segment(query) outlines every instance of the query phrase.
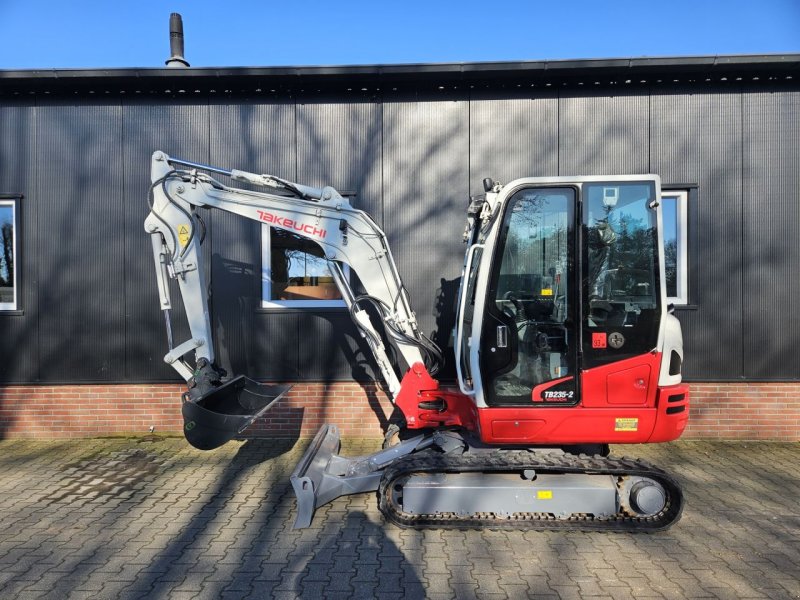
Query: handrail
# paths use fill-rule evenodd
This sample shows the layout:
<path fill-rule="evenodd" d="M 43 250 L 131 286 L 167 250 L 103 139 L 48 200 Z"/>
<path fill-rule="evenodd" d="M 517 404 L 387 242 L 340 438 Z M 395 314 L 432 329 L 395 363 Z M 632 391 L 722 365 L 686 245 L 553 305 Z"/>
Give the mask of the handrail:
<path fill-rule="evenodd" d="M 475 395 L 475 391 L 472 387 L 467 387 L 463 375 L 461 365 L 464 311 L 467 292 L 469 285 L 469 277 L 475 250 L 485 248 L 485 244 L 475 244 L 468 248 L 460 292 L 456 327 L 455 348 L 455 361 L 458 381 L 461 392 L 467 396 L 471 396 Z"/>

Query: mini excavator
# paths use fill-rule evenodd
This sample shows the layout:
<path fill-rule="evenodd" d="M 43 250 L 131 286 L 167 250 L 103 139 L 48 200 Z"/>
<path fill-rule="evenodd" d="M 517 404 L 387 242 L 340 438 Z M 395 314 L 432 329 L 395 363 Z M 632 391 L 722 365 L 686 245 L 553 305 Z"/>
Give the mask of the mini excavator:
<path fill-rule="evenodd" d="M 311 525 L 315 509 L 345 494 L 377 492 L 379 509 L 391 523 L 414 528 L 514 528 L 650 532 L 666 529 L 679 519 L 683 503 L 681 488 L 669 474 L 641 460 L 610 457 L 607 445 L 667 442 L 680 437 L 689 415 L 689 387 L 681 379 L 683 352 L 680 324 L 667 304 L 659 178 L 653 175 L 523 178 L 504 185 L 485 178 L 484 194 L 469 199 L 464 236 L 466 244 L 454 332 L 456 382 L 447 387 L 434 379 L 444 354 L 420 329 L 385 236 L 374 220 L 332 187 L 315 188 L 273 176 L 204 165 L 155 152 L 152 157 L 149 208 L 144 227 L 151 239 L 161 309 L 165 317 L 169 349 L 164 359 L 188 382 L 182 403 L 185 436 L 194 447 L 211 450 L 234 438 L 278 401 L 291 386 L 259 383 L 243 375 L 229 376 L 216 364 L 201 247 L 206 229 L 197 209 L 221 209 L 316 243 L 358 330 L 371 351 L 400 419 L 388 428 L 383 449 L 369 456 L 341 457 L 339 430 L 327 423 L 318 432 L 290 477 L 297 498 L 296 529 Z M 176 345 L 172 341 L 170 279 L 177 282 L 192 338 Z M 356 274 L 362 288 L 355 292 L 344 268 Z"/>

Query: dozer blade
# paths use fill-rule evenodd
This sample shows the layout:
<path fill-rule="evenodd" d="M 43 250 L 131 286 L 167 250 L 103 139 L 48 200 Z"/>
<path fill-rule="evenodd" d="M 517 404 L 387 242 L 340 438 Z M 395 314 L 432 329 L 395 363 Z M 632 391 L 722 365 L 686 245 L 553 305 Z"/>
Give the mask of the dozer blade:
<path fill-rule="evenodd" d="M 291 475 L 291 482 L 297 498 L 297 514 L 293 529 L 304 528 L 310 525 L 315 509 L 341 496 L 378 490 L 384 469 L 397 459 L 430 445 L 431 439 L 421 435 L 404 441 L 390 448 L 382 450 L 371 455 L 348 458 L 337 455 L 340 448 L 340 434 L 336 425 L 326 424 L 319 430 Z"/>
<path fill-rule="evenodd" d="M 187 440 L 192 446 L 202 450 L 210 450 L 225 444 L 246 428 L 256 419 L 264 413 L 292 387 L 288 385 L 277 385 L 259 384 L 240 375 L 214 389 L 195 401 L 184 400 L 182 407 L 184 422 L 184 433 Z"/>
<path fill-rule="evenodd" d="M 340 449 L 340 438 L 338 428 L 334 425 L 325 424 L 321 427 L 294 470 L 290 478 L 297 500 L 297 514 L 293 529 L 309 527 L 311 521 L 317 505 L 317 493 L 322 483 L 325 473 L 331 460 Z"/>

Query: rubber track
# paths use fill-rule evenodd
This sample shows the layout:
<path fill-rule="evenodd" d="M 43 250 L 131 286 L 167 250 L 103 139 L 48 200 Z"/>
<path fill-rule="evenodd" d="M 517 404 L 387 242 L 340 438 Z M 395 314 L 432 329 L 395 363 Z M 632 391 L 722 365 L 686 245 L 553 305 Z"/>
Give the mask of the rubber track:
<path fill-rule="evenodd" d="M 506 450 L 487 453 L 469 453 L 461 455 L 428 453 L 410 456 L 397 461 L 386 469 L 379 488 L 379 508 L 388 520 L 402 527 L 449 529 L 517 529 L 628 532 L 654 532 L 667 529 L 679 520 L 683 507 L 683 495 L 677 482 L 664 471 L 644 461 L 637 459 L 535 452 Z M 667 496 L 665 508 L 657 515 L 646 517 L 635 516 L 622 512 L 613 516 L 599 518 L 589 515 L 580 515 L 560 519 L 548 513 L 515 513 L 509 516 L 486 513 L 464 516 L 453 513 L 445 514 L 415 515 L 402 513 L 392 500 L 392 485 L 399 479 L 415 473 L 520 472 L 531 468 L 539 474 L 550 473 L 574 473 L 591 475 L 636 476 L 647 477 L 657 481 L 662 485 Z"/>

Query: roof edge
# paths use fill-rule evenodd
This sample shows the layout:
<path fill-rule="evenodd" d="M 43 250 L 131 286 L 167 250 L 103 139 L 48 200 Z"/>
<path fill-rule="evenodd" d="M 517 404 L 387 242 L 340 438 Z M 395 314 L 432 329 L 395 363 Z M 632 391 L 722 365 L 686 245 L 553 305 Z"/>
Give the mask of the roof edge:
<path fill-rule="evenodd" d="M 605 59 L 574 59 L 560 60 L 430 63 L 384 64 L 334 66 L 222 67 L 192 67 L 184 69 L 154 68 L 40 69 L 0 70 L 0 81 L 37 80 L 43 82 L 49 80 L 138 79 L 160 79 L 179 80 L 185 78 L 206 78 L 291 77 L 306 78 L 356 76 L 380 77 L 434 75 L 444 76 L 463 75 L 489 76 L 500 73 L 555 74 L 568 75 L 572 72 L 584 74 L 588 72 L 646 70 L 685 72 L 690 71 L 795 69 L 800 68 L 800 53 L 773 54 L 619 58 Z"/>

